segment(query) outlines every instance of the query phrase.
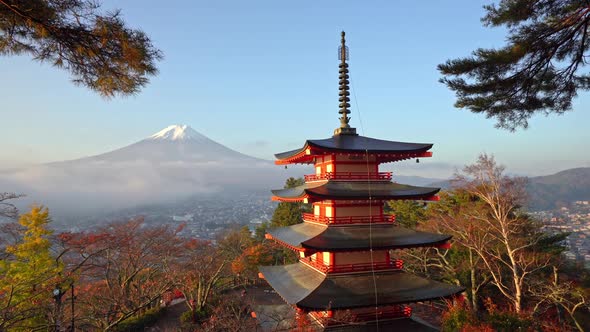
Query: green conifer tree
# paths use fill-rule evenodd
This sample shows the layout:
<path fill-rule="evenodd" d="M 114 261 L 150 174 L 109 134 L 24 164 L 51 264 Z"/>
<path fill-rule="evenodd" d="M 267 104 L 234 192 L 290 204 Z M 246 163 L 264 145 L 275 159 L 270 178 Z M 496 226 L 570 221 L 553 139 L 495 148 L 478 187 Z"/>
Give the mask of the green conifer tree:
<path fill-rule="evenodd" d="M 305 204 L 300 202 L 280 202 L 275 210 L 271 219 L 270 227 L 281 227 L 288 226 L 296 224 L 303 222 L 302 217 L 302 212 L 308 211 L 309 207 Z M 286 180 L 284 188 L 292 188 L 305 184 L 304 180 L 301 178 L 295 178 L 291 177 Z"/>
<path fill-rule="evenodd" d="M 54 312 L 52 293 L 58 284 L 62 266 L 57 263 L 50 250 L 51 244 L 49 237 L 53 232 L 46 227 L 50 221 L 48 209 L 35 205 L 30 212 L 20 216 L 19 223 L 23 229 L 22 238 L 16 243 L 5 248 L 3 258 L 0 262 L 0 300 L 0 330 L 28 331 L 51 326 L 47 317 L 55 317 L 58 313 Z"/>
<path fill-rule="evenodd" d="M 416 228 L 417 225 L 427 219 L 426 215 L 425 204 L 421 202 L 410 200 L 394 200 L 386 202 L 388 203 L 385 206 L 385 212 L 395 214 L 397 224 L 405 227 L 412 228 Z"/>
<path fill-rule="evenodd" d="M 137 93 L 139 89 L 148 83 L 148 77 L 157 73 L 155 62 L 163 57 L 161 52 L 152 45 L 150 40 L 142 30 L 129 28 L 122 19 L 119 11 L 101 12 L 99 1 L 87 0 L 0 0 L 0 55 L 30 55 L 34 60 L 50 63 L 57 67 L 66 69 L 72 74 L 74 83 L 83 85 L 108 98 L 117 94 L 126 95 Z"/>
<path fill-rule="evenodd" d="M 485 25 L 495 27 L 503 26 L 508 29 L 507 44 L 499 49 L 476 49 L 471 57 L 450 60 L 438 66 L 441 73 L 445 76 L 441 81 L 457 94 L 456 107 L 466 108 L 475 113 L 483 113 L 488 117 L 497 118 L 497 126 L 513 130 L 518 127 L 526 127 L 531 116 L 538 113 L 562 113 L 572 109 L 572 100 L 579 90 L 590 90 L 590 75 L 585 67 L 588 62 L 590 42 L 589 32 L 590 16 L 590 7 L 587 1 L 573 0 L 501 0 L 498 4 L 484 6 L 488 14 L 481 20 Z"/>

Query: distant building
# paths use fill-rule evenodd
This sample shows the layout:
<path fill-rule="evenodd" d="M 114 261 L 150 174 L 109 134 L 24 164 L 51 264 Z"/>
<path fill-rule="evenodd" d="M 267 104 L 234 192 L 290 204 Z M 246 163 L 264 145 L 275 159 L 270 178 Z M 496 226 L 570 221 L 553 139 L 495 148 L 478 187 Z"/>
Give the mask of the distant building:
<path fill-rule="evenodd" d="M 194 214 L 186 214 L 183 216 L 175 216 L 177 215 L 172 216 L 173 221 L 182 222 L 186 222 L 193 221 Z"/>

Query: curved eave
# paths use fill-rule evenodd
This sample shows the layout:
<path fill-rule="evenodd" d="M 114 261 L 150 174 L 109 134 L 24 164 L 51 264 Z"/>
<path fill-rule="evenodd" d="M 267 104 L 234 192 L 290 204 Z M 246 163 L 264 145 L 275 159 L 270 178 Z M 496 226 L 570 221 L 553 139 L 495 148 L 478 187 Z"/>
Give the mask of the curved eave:
<path fill-rule="evenodd" d="M 303 201 L 311 202 L 330 199 L 341 200 L 393 200 L 400 199 L 423 200 L 438 200 L 437 194 L 441 188 L 425 187 L 420 187 L 388 182 L 355 182 L 333 181 L 327 181 L 311 184 L 307 183 L 297 187 L 284 189 L 272 190 L 273 200 L 288 202 Z"/>
<path fill-rule="evenodd" d="M 435 195 L 437 194 L 440 189 L 432 191 L 428 193 L 420 194 L 399 194 L 387 193 L 383 194 L 367 192 L 351 192 L 350 194 L 342 195 L 335 194 L 329 193 L 323 194 L 325 193 L 308 192 L 308 196 L 304 198 L 309 198 L 313 201 L 332 199 L 355 200 L 362 200 L 370 198 L 372 200 L 438 200 Z"/>
<path fill-rule="evenodd" d="M 433 144 L 427 143 L 412 143 L 381 140 L 368 137 L 351 135 L 338 135 L 327 139 L 313 140 L 307 140 L 302 148 L 297 149 L 275 154 L 276 159 L 275 164 L 282 165 L 297 163 L 313 163 L 315 156 L 327 154 L 338 153 L 357 154 L 362 155 L 366 154 L 377 155 L 377 161 L 381 163 L 398 161 L 408 159 L 417 158 L 432 157 L 432 152 L 427 151 L 432 148 Z"/>
<path fill-rule="evenodd" d="M 305 248 L 302 245 L 302 243 L 317 236 L 326 231 L 328 227 L 323 225 L 318 225 L 307 223 L 301 223 L 295 225 L 271 229 L 267 233 L 271 239 L 284 245 L 292 249 L 300 251 L 304 251 Z"/>
<path fill-rule="evenodd" d="M 309 146 L 307 141 L 302 148 L 297 149 L 280 153 L 274 155 L 276 159 L 275 164 L 279 165 L 283 165 L 299 163 L 312 163 L 314 158 L 314 154 L 317 153 L 312 153 L 311 149 L 308 150 Z"/>
<path fill-rule="evenodd" d="M 452 236 L 448 235 L 416 231 L 393 225 L 377 225 L 373 226 L 356 226 L 331 228 L 319 235 L 301 243 L 301 247 L 308 250 L 315 251 L 345 252 L 354 251 L 364 251 L 372 249 L 381 250 L 393 249 L 391 250 L 425 247 L 437 247 L 446 245 Z"/>
<path fill-rule="evenodd" d="M 291 226 L 272 229 L 268 231 L 269 238 L 295 250 L 311 253 L 321 251 L 339 252 L 364 251 L 371 249 L 383 250 L 392 249 L 403 249 L 423 247 L 444 247 L 452 237 L 448 235 L 416 231 L 393 225 L 353 225 L 337 227 L 329 227 L 305 222 Z"/>
<path fill-rule="evenodd" d="M 466 289 L 459 286 L 450 285 L 422 278 L 412 274 L 401 271 L 393 271 L 333 276 L 325 276 L 300 263 L 282 266 L 270 266 L 260 267 L 260 271 L 264 278 L 286 302 L 308 310 L 342 309 L 412 303 L 454 297 Z"/>
<path fill-rule="evenodd" d="M 310 164 L 314 163 L 314 159 L 316 156 L 332 154 L 333 152 L 327 150 L 321 151 L 315 150 L 311 150 L 310 154 L 305 153 L 306 149 L 304 149 L 290 158 L 274 160 L 276 165 L 303 164 Z M 369 152 L 370 155 L 376 155 L 376 159 L 377 163 L 386 163 L 418 158 L 427 158 L 432 157 L 433 153 L 429 151 L 424 152 L 414 153 L 373 153 Z M 352 155 L 356 155 L 363 156 L 367 154 L 366 152 L 359 152 L 355 153 L 348 151 L 343 151 L 340 153 L 346 153 Z"/>
<path fill-rule="evenodd" d="M 273 194 L 272 199 L 273 201 L 290 202 L 296 202 L 303 201 L 310 197 L 305 191 L 306 185 L 302 185 L 294 188 L 271 190 L 272 194 Z"/>
<path fill-rule="evenodd" d="M 350 145 L 344 144 L 340 145 L 336 144 L 331 147 L 331 144 L 322 144 L 322 142 L 331 140 L 333 139 L 321 140 L 310 140 L 306 141 L 306 145 L 323 151 L 336 152 L 343 153 L 341 152 L 379 154 L 408 154 L 413 153 L 415 154 L 425 152 L 431 149 L 433 145 L 429 143 L 425 144 L 419 143 L 415 143 L 397 142 L 380 140 L 362 136 L 347 136 L 346 138 L 362 139 L 366 140 L 366 143 L 362 142 L 359 144 L 354 144 Z M 386 144 L 395 144 L 411 146 L 413 148 L 390 148 L 386 149 L 382 148 L 374 148 L 372 142 L 375 141 L 382 142 Z"/>

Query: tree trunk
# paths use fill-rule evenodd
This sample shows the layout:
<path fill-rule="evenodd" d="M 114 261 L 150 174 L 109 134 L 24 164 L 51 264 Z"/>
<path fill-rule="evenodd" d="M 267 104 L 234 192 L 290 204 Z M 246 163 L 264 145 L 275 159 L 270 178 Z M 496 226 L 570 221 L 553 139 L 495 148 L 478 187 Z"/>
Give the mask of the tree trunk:
<path fill-rule="evenodd" d="M 517 314 L 520 314 L 522 310 L 522 285 L 523 279 L 522 274 L 519 274 L 519 266 L 516 259 L 514 251 L 509 241 L 508 231 L 507 233 L 506 226 L 508 223 L 505 218 L 498 218 L 502 232 L 503 240 L 510 263 L 510 268 L 513 276 L 514 292 L 515 292 L 513 301 L 515 310 Z"/>
<path fill-rule="evenodd" d="M 514 306 L 514 308 L 517 314 L 521 314 L 522 305 L 521 307 L 522 301 L 522 289 L 517 276 L 516 272 L 513 273 L 513 278 L 515 290 L 514 301 L 513 300 Z"/>
<path fill-rule="evenodd" d="M 471 289 L 471 304 L 472 310 L 477 314 L 479 310 L 478 305 L 478 299 L 476 283 L 477 283 L 476 274 L 476 273 L 473 262 L 473 254 L 471 250 L 469 250 L 470 273 Z"/>
<path fill-rule="evenodd" d="M 583 327 L 582 327 L 578 321 L 574 316 L 574 313 L 569 313 L 571 318 L 573 321 L 575 325 L 580 332 L 584 332 L 585 331 Z"/>

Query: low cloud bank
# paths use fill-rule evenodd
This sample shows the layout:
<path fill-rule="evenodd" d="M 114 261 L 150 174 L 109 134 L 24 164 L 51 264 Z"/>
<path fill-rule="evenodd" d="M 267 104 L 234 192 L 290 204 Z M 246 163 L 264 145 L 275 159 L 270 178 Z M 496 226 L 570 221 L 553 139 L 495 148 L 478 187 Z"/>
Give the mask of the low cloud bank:
<path fill-rule="evenodd" d="M 53 213 L 59 215 L 84 214 L 95 213 L 99 211 L 113 211 L 118 209 L 153 203 L 165 203 L 197 194 L 214 194 L 226 191 L 259 191 L 282 187 L 286 178 L 295 174 L 273 164 L 264 162 L 248 164 L 239 163 L 199 162 L 183 162 L 179 161 L 156 164 L 142 161 L 133 162 L 107 163 L 98 161 L 81 163 L 61 163 L 35 166 L 0 172 L 0 191 L 15 192 L 26 194 L 27 198 L 19 199 L 16 203 L 22 209 L 33 203 L 49 206 Z"/>

